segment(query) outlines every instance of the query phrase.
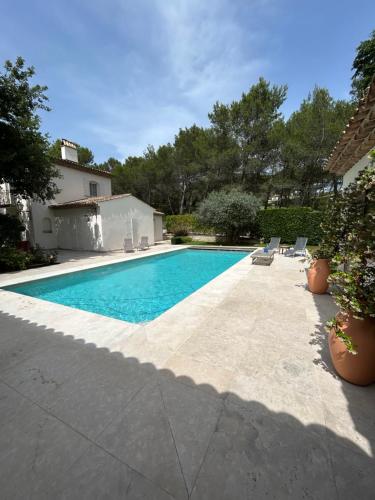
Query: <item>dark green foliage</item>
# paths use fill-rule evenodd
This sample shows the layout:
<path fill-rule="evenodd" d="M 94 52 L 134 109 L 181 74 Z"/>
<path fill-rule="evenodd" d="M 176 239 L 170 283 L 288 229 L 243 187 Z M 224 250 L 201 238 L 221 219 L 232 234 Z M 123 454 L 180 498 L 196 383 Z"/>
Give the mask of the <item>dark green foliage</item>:
<path fill-rule="evenodd" d="M 220 137 L 229 137 L 234 141 L 230 145 L 231 151 L 236 166 L 236 171 L 235 175 L 237 182 L 253 193 L 259 193 L 264 182 L 268 172 L 274 170 L 280 159 L 280 143 L 281 137 L 279 124 L 283 122 L 280 108 L 286 98 L 287 90 L 287 85 L 272 85 L 261 77 L 258 82 L 251 87 L 247 93 L 243 93 L 240 100 L 227 105 L 216 103 L 209 116 L 215 132 Z"/>
<path fill-rule="evenodd" d="M 57 191 L 53 178 L 59 175 L 50 160 L 48 153 L 49 145 L 47 137 L 40 132 L 40 120 L 38 110 L 50 110 L 45 104 L 47 98 L 44 93 L 47 87 L 29 84 L 34 74 L 34 67 L 24 68 L 24 60 L 19 57 L 13 65 L 9 60 L 4 65 L 5 71 L 0 74 L 0 179 L 4 182 L 8 182 L 11 186 L 12 192 L 26 198 L 30 197 L 44 201 L 53 198 Z"/>
<path fill-rule="evenodd" d="M 267 241 L 272 237 L 281 237 L 281 243 L 294 243 L 297 237 L 308 237 L 308 244 L 319 244 L 322 233 L 320 226 L 322 218 L 321 212 L 312 209 L 308 207 L 289 207 L 291 208 L 270 209 L 262 210 L 258 213 L 257 220 L 259 231 L 259 235 Z"/>
<path fill-rule="evenodd" d="M 223 236 L 225 241 L 232 243 L 238 242 L 241 235 L 248 233 L 253 228 L 257 213 L 260 207 L 260 200 L 253 195 L 245 193 L 234 189 L 228 192 L 225 191 L 213 192 L 200 204 L 198 212 L 199 222 L 208 227 L 212 227 L 215 231 Z"/>
<path fill-rule="evenodd" d="M 171 244 L 175 245 L 182 244 L 187 244 L 191 242 L 192 240 L 191 238 L 184 236 L 180 235 L 182 236 L 173 236 L 171 239 Z"/>
<path fill-rule="evenodd" d="M 21 238 L 21 234 L 25 229 L 23 225 L 20 221 L 18 217 L 8 215 L 0 214 L 0 247 L 7 246 L 15 246 L 19 242 Z"/>
<path fill-rule="evenodd" d="M 212 234 L 212 229 L 200 224 L 199 220 L 197 215 L 193 214 L 182 214 L 180 215 L 167 215 L 165 218 L 165 224 L 167 231 L 176 235 L 186 235 L 190 233 L 208 234 Z"/>
<path fill-rule="evenodd" d="M 333 292 L 336 302 L 344 312 L 351 312 L 355 317 L 362 318 L 369 316 L 375 318 L 375 211 L 375 168 L 371 165 L 361 172 L 355 181 L 346 188 L 337 198 L 334 204 L 334 215 L 331 219 L 331 224 L 327 223 L 324 228 L 324 236 L 327 241 L 332 240 L 337 242 L 336 247 L 338 251 L 333 261 L 335 272 L 331 274 L 330 281 L 336 285 Z"/>
<path fill-rule="evenodd" d="M 100 170 L 111 172 L 116 168 L 121 168 L 122 164 L 120 161 L 112 157 L 111 156 L 108 160 L 100 164 L 95 164 L 94 166 Z"/>
<path fill-rule="evenodd" d="M 370 84 L 375 74 L 375 29 L 368 39 L 360 43 L 356 50 L 357 53 L 353 63 L 353 67 L 354 73 L 352 79 L 352 88 L 351 93 L 355 101 L 359 101 L 364 96 L 366 89 Z"/>
<path fill-rule="evenodd" d="M 194 126 L 179 130 L 172 144 L 168 144 L 155 149 L 150 146 L 142 157 L 128 157 L 124 164 L 113 164 L 113 192 L 117 194 L 129 192 L 167 214 L 182 214 L 195 212 L 201 201 L 212 192 L 237 188 L 244 192 L 256 194 L 267 208 L 272 203 L 281 207 L 293 205 L 319 207 L 319 198 L 326 195 L 330 190 L 337 191 L 338 179 L 324 170 L 324 163 L 353 112 L 353 104 L 342 100 L 335 101 L 326 89 L 316 87 L 294 114 L 285 122 L 279 110 L 286 97 L 286 87 L 273 85 L 262 78 L 238 99 L 230 104 L 216 103 L 209 115 L 211 125 L 208 129 Z"/>
<path fill-rule="evenodd" d="M 56 263 L 57 257 L 57 252 L 52 250 L 43 250 L 38 246 L 30 251 L 26 251 L 20 250 L 12 246 L 0 248 L 0 272 L 5 272 L 19 270 L 23 270 L 32 267 L 48 265 Z"/>
<path fill-rule="evenodd" d="M 285 132 L 282 147 L 282 168 L 274 179 L 274 191 L 279 197 L 278 206 L 287 206 L 292 199 L 300 206 L 312 206 L 316 208 L 317 203 L 313 201 L 317 198 L 327 192 L 327 188 L 337 191 L 337 177 L 324 170 L 324 165 L 354 109 L 353 104 L 340 100 L 335 101 L 330 95 L 327 89 L 316 87 L 312 93 L 302 103 L 298 111 L 293 113 L 285 125 Z"/>
<path fill-rule="evenodd" d="M 0 250 L 0 272 L 4 272 L 18 270 L 23 270 L 27 268 L 32 259 L 32 254 L 17 249 L 12 247 L 2 247 Z"/>
<path fill-rule="evenodd" d="M 36 247 L 32 248 L 30 252 L 32 257 L 30 263 L 32 266 L 41 265 L 48 265 L 56 263 L 57 259 L 57 251 L 53 250 L 46 250 L 37 245 Z"/>

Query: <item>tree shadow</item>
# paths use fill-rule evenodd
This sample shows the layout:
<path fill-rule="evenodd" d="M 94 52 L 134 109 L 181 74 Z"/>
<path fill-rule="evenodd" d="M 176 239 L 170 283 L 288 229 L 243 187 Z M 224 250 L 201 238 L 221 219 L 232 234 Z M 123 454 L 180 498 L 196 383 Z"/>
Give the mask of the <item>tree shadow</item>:
<path fill-rule="evenodd" d="M 323 389 L 326 389 L 326 402 L 329 418 L 336 421 L 336 426 L 344 432 L 354 425 L 356 432 L 362 436 L 370 455 L 374 458 L 375 450 L 375 420 L 373 416 L 375 408 L 375 384 L 365 387 L 357 386 L 349 383 L 342 379 L 336 372 L 331 361 L 328 344 L 328 335 L 324 324 L 339 311 L 329 294 L 320 295 L 312 294 L 316 310 L 318 314 L 318 321 L 316 321 L 314 332 L 311 335 L 310 343 L 314 348 L 316 355 L 313 361 L 322 371 L 324 383 Z M 335 403 L 330 399 L 330 391 L 334 391 L 339 392 L 342 396 L 341 402 Z M 342 407 L 348 409 L 351 421 L 342 418 L 341 411 Z M 366 475 L 366 468 L 364 467 L 362 480 L 365 484 L 369 479 Z M 356 456 L 352 460 L 355 468 L 357 458 Z M 341 457 L 346 458 L 344 452 Z M 351 464 L 347 463 L 348 470 Z"/>
<path fill-rule="evenodd" d="M 242 398 L 235 392 L 220 390 L 208 383 L 197 383 L 189 376 L 177 376 L 172 369 L 160 368 L 159 363 L 140 362 L 134 355 L 101 348 L 74 337 L 67 332 L 59 332 L 5 313 L 0 313 L 0 487 L 1 498 L 132 499 L 266 499 L 314 498 L 319 499 L 352 498 L 371 499 L 374 494 L 374 458 L 357 443 L 332 431 L 323 418 L 317 422 L 305 417 L 316 402 L 290 390 L 290 402 L 300 401 L 301 417 L 269 408 L 255 397 L 249 400 Z M 373 412 L 362 416 L 367 426 L 373 419 Z M 360 417 L 353 406 L 353 419 Z M 357 421 L 361 433 L 367 430 Z"/>

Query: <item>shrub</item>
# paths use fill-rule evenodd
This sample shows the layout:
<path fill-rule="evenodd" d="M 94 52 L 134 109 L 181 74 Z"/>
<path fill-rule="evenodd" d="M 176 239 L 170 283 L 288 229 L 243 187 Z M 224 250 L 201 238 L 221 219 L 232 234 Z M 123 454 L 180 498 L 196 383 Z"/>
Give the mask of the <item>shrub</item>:
<path fill-rule="evenodd" d="M 31 254 L 15 248 L 9 247 L 2 247 L 0 250 L 0 272 L 5 272 L 9 271 L 22 270 L 26 269 L 32 258 Z"/>
<path fill-rule="evenodd" d="M 165 218 L 165 222 L 167 231 L 177 236 L 185 236 L 191 233 L 212 234 L 212 229 L 200 224 L 199 220 L 197 215 L 193 214 L 184 214 L 180 215 L 167 215 Z"/>
<path fill-rule="evenodd" d="M 38 245 L 32 249 L 31 250 L 31 257 L 30 264 L 39 265 L 47 265 L 56 263 L 57 259 L 57 251 L 53 250 L 44 250 Z"/>
<path fill-rule="evenodd" d="M 215 231 L 222 234 L 227 242 L 237 242 L 242 234 L 249 232 L 253 228 L 257 213 L 260 207 L 260 201 L 254 195 L 245 193 L 235 189 L 228 192 L 222 191 L 210 193 L 208 197 L 199 205 L 199 222 L 204 225 L 215 229 Z"/>
<path fill-rule="evenodd" d="M 171 239 L 171 244 L 177 245 L 180 244 L 186 244 L 191 242 L 192 240 L 193 239 L 185 236 L 173 236 Z"/>
<path fill-rule="evenodd" d="M 309 244 L 319 244 L 322 235 L 322 231 L 320 225 L 322 218 L 322 213 L 307 207 L 291 207 L 289 208 L 278 208 L 262 210 L 258 213 L 257 220 L 259 235 L 267 241 L 273 236 L 280 236 L 282 243 L 294 243 L 298 236 L 307 237 Z"/>
<path fill-rule="evenodd" d="M 19 242 L 21 238 L 21 233 L 26 229 L 20 221 L 18 217 L 4 214 L 0 214 L 0 247 L 4 246 L 8 246 L 13 247 Z"/>

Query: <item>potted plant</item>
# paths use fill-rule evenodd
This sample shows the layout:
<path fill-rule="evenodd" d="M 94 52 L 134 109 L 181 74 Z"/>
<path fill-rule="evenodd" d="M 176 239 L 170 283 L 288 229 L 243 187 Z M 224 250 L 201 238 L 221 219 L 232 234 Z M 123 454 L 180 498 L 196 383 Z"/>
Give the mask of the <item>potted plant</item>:
<path fill-rule="evenodd" d="M 330 272 L 330 260 L 333 255 L 332 248 L 326 245 L 322 244 L 313 254 L 309 269 L 307 273 L 308 285 L 310 291 L 315 294 L 323 294 L 327 292 L 329 286 L 328 279 Z"/>
<path fill-rule="evenodd" d="M 333 296 L 340 309 L 339 314 L 327 323 L 329 334 L 329 347 L 333 364 L 336 370 L 343 378 L 352 383 L 360 385 L 367 385 L 375 382 L 375 224 L 375 170 L 372 165 L 360 173 L 356 181 L 343 191 L 337 204 L 339 208 L 339 215 L 337 219 L 342 236 L 339 252 L 332 261 L 334 272 L 330 275 L 329 280 L 333 286 Z"/>
<path fill-rule="evenodd" d="M 367 385 L 375 382 L 375 266 L 364 266 L 360 261 L 351 265 L 350 271 L 337 271 L 331 275 L 330 280 L 335 286 L 333 294 L 336 302 L 340 307 L 340 311 L 337 316 L 327 323 L 329 330 L 329 347 L 332 361 L 336 370 L 343 378 L 352 383 L 360 385 Z"/>

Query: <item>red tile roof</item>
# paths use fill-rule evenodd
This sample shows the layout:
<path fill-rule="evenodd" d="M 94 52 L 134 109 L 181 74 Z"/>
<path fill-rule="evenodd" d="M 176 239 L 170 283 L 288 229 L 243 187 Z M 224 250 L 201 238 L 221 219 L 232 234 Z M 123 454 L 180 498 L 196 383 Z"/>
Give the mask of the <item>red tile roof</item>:
<path fill-rule="evenodd" d="M 326 169 L 339 175 L 343 175 L 363 157 L 367 153 L 375 146 L 375 77 L 367 91 L 366 95 L 360 102 L 354 114 L 347 125 L 331 154 L 326 165 Z"/>
<path fill-rule="evenodd" d="M 104 202 L 127 197 L 132 196 L 129 192 L 126 194 L 112 195 L 104 196 L 90 197 L 78 200 L 75 200 L 67 202 L 53 204 L 49 205 L 49 208 L 53 208 L 57 209 L 62 208 L 72 208 L 89 207 L 87 206 L 93 207 L 98 206 L 102 202 Z"/>

